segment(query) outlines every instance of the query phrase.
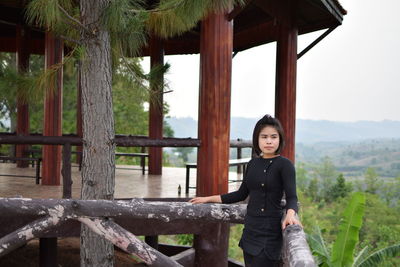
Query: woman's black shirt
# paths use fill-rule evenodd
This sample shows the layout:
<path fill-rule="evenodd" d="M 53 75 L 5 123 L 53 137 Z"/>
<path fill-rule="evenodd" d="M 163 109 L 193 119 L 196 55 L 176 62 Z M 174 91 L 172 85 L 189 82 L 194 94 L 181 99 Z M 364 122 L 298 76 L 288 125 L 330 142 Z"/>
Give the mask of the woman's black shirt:
<path fill-rule="evenodd" d="M 245 176 L 241 185 L 238 190 L 230 193 L 221 195 L 221 199 L 223 204 L 233 203 L 245 200 L 249 196 L 250 196 L 247 208 L 247 214 L 253 216 L 268 216 L 282 211 L 281 202 L 284 191 L 286 196 L 286 209 L 292 209 L 298 212 L 295 175 L 295 168 L 290 160 L 281 156 L 269 159 L 259 158 L 254 158 L 248 163 Z"/>
<path fill-rule="evenodd" d="M 268 159 L 260 158 L 254 158 L 249 163 L 242 184 L 238 190 L 221 196 L 222 203 L 233 203 L 245 200 L 250 195 L 247 210 L 242 237 L 239 244 L 242 249 L 247 253 L 251 255 L 256 256 L 263 252 L 269 260 L 279 260 L 281 256 L 282 241 L 281 224 L 282 212 L 281 201 L 284 191 L 286 196 L 286 209 L 292 209 L 298 212 L 295 177 L 295 169 L 292 163 L 286 158 L 280 156 Z"/>

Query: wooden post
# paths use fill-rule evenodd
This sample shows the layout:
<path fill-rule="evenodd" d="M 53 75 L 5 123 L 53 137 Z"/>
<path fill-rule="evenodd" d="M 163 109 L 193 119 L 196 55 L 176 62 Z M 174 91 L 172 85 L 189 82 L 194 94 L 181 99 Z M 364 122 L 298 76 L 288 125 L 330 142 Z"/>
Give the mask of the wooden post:
<path fill-rule="evenodd" d="M 16 62 L 18 72 L 22 73 L 28 71 L 29 67 L 29 61 L 30 53 L 28 44 L 30 39 L 30 30 L 26 27 L 17 24 L 16 31 Z M 17 135 L 29 135 L 29 129 L 30 125 L 29 120 L 29 106 L 24 100 L 17 96 L 17 122 L 16 131 Z M 29 145 L 16 145 L 16 157 L 28 157 L 28 153 L 26 151 L 29 147 Z M 17 161 L 17 167 L 21 168 L 25 168 L 29 166 L 29 161 Z"/>
<path fill-rule="evenodd" d="M 58 266 L 57 259 L 57 238 L 40 238 L 39 241 L 39 255 L 40 267 L 49 267 Z"/>
<path fill-rule="evenodd" d="M 159 75 L 161 76 L 155 77 L 155 80 L 151 81 L 151 95 L 150 99 L 149 120 L 149 137 L 156 139 L 162 139 L 163 137 L 163 75 Z M 163 47 L 162 40 L 154 36 L 152 36 L 150 40 L 150 49 L 151 69 L 154 69 L 157 65 L 164 65 L 164 51 Z M 162 147 L 150 147 L 149 151 L 148 174 L 162 175 Z"/>
<path fill-rule="evenodd" d="M 296 1 L 284 0 L 281 4 L 285 6 L 281 10 L 285 11 L 279 23 L 279 30 L 277 44 L 276 69 L 276 83 L 275 106 L 275 115 L 281 122 L 285 132 L 286 138 L 286 145 L 282 154 L 294 162 L 295 158 L 295 132 L 296 110 L 296 83 L 297 61 L 297 41 L 298 31 L 296 23 Z"/>
<path fill-rule="evenodd" d="M 63 163 L 62 169 L 63 183 L 63 198 L 71 198 L 72 196 L 72 185 L 71 164 L 71 145 L 70 143 L 66 143 L 63 147 L 62 155 Z"/>
<path fill-rule="evenodd" d="M 237 159 L 241 159 L 242 157 L 242 149 L 241 147 L 237 147 Z M 237 168 L 237 174 L 242 174 L 243 172 L 242 170 L 242 166 L 240 165 L 238 165 Z M 239 141 L 239 142 L 243 140 L 239 138 L 236 140 Z"/>
<path fill-rule="evenodd" d="M 158 235 L 153 235 L 155 236 L 145 236 L 145 242 L 151 247 L 157 250 L 158 250 L 158 244 L 159 246 L 158 239 Z"/>
<path fill-rule="evenodd" d="M 53 81 L 47 89 L 44 104 L 44 127 L 43 136 L 61 136 L 62 134 L 62 75 L 62 67 L 57 73 Z M 43 148 L 43 152 L 42 185 L 60 185 L 61 155 L 61 146 L 53 146 L 45 145 Z M 50 32 L 46 32 L 45 39 L 45 64 L 46 68 L 49 68 L 55 64 L 62 62 L 63 54 L 63 45 L 61 40 L 57 38 Z"/>
<path fill-rule="evenodd" d="M 198 148 L 197 189 L 197 195 L 202 196 L 226 193 L 228 189 L 228 167 L 230 143 L 230 123 L 231 79 L 233 40 L 233 21 L 228 21 L 225 12 L 211 14 L 201 23 L 200 58 L 200 86 L 199 109 L 199 127 L 198 135 L 202 145 Z M 227 266 L 227 256 L 229 229 L 228 224 L 216 224 L 215 226 L 209 227 L 200 235 L 196 235 L 194 241 L 195 253 L 195 266 Z"/>

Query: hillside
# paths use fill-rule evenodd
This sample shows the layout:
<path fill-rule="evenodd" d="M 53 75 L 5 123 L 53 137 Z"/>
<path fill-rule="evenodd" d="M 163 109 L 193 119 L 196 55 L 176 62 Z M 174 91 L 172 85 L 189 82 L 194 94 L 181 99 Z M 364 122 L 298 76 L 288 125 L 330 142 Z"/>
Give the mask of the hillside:
<path fill-rule="evenodd" d="M 377 122 L 373 121 L 341 122 L 317 120 L 307 120 L 299 119 L 296 123 L 296 142 L 299 143 L 334 142 L 360 141 L 368 139 L 391 138 L 400 138 L 400 121 L 390 121 L 386 120 Z M 185 118 L 180 118 L 172 117 L 166 119 L 174 130 L 176 137 L 197 137 L 197 121 L 189 117 Z M 231 120 L 231 139 L 235 139 L 239 138 L 246 139 L 251 139 L 253 128 L 258 118 L 247 118 L 233 117 Z"/>
<path fill-rule="evenodd" d="M 323 158 L 327 156 L 331 158 L 338 170 L 345 173 L 349 176 L 359 176 L 363 174 L 368 167 L 374 167 L 381 176 L 395 177 L 400 175 L 400 122 L 394 121 L 388 121 L 374 122 L 370 121 L 350 122 L 318 121 L 310 120 L 297 120 L 296 148 L 296 161 L 311 164 L 319 164 Z M 176 137 L 197 137 L 197 122 L 191 118 L 170 118 L 166 119 L 173 129 Z M 250 140 L 254 125 L 257 119 L 239 118 L 232 118 L 231 125 L 231 139 L 235 139 L 240 138 Z M 191 161 L 195 160 L 195 151 L 189 157 Z M 246 155 L 250 151 L 244 151 Z"/>

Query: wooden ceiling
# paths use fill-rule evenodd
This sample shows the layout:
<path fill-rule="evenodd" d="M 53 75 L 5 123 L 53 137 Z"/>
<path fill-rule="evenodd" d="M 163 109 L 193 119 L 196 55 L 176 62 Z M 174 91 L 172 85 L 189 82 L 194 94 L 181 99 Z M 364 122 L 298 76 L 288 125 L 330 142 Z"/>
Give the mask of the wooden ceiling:
<path fill-rule="evenodd" d="M 272 7 L 276 2 L 281 0 L 248 0 L 244 7 L 235 7 L 228 17 L 233 18 L 234 24 L 234 51 L 237 52 L 267 43 L 272 42 L 276 40 L 277 26 L 277 15 Z M 332 28 L 340 25 L 346 12 L 342 7 L 337 0 L 298 0 L 297 17 L 297 23 L 300 34 L 307 33 L 323 29 Z M 24 7 L 27 1 L 21 0 L 2 0 L 0 3 L 0 51 L 5 52 L 15 52 L 16 25 L 24 25 Z M 192 54 L 199 53 L 200 35 L 200 22 L 194 29 L 182 35 L 171 38 L 164 42 L 165 55 L 184 54 Z M 31 33 L 30 52 L 36 54 L 44 54 L 44 32 L 38 29 L 34 29 Z M 146 47 L 141 55 L 148 55 Z"/>

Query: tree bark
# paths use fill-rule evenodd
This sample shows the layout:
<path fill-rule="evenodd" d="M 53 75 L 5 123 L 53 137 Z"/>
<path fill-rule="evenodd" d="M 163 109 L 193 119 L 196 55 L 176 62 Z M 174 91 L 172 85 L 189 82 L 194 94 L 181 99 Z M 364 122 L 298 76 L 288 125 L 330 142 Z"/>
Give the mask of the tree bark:
<path fill-rule="evenodd" d="M 109 32 L 101 24 L 101 17 L 109 2 L 108 0 L 87 0 L 80 1 L 81 19 L 84 26 L 89 29 L 90 33 L 82 30 L 81 36 L 84 43 L 85 53 L 81 68 L 82 107 L 83 119 L 83 143 L 82 188 L 81 195 L 82 199 L 113 199 L 114 195 L 115 171 L 115 155 L 114 128 L 111 85 L 112 79 L 111 49 Z M 87 226 L 81 225 L 81 266 L 113 266 L 114 262 L 113 244 L 92 232 Z"/>

